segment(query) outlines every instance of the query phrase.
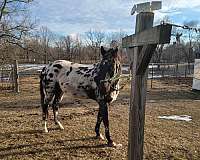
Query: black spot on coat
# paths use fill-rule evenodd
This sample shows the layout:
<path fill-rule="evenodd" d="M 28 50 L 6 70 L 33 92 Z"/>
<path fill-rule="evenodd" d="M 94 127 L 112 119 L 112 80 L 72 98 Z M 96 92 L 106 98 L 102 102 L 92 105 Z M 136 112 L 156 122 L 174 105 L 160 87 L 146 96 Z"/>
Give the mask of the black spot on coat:
<path fill-rule="evenodd" d="M 53 73 L 49 73 L 49 77 L 52 78 L 53 77 Z"/>
<path fill-rule="evenodd" d="M 76 73 L 79 74 L 83 75 L 84 73 L 79 70 L 77 70 Z"/>
<path fill-rule="evenodd" d="M 62 65 L 58 64 L 54 64 L 53 67 L 55 67 L 59 69 L 63 68 Z"/>
<path fill-rule="evenodd" d="M 77 88 L 79 89 L 83 87 L 79 85 Z"/>
<path fill-rule="evenodd" d="M 77 67 L 81 70 L 85 70 L 84 71 L 88 70 L 88 67 Z"/>
<path fill-rule="evenodd" d="M 44 72 L 46 68 L 47 67 L 43 67 L 42 72 Z"/>
<path fill-rule="evenodd" d="M 84 77 L 90 77 L 92 75 L 89 74 L 85 74 Z"/>
<path fill-rule="evenodd" d="M 87 69 L 89 70 L 85 73 L 90 73 L 93 69 L 92 67 L 92 69 Z"/>
<path fill-rule="evenodd" d="M 70 69 L 67 73 L 66 71 L 66 76 L 67 76 L 71 73 L 72 69 L 72 67 L 70 67 Z"/>

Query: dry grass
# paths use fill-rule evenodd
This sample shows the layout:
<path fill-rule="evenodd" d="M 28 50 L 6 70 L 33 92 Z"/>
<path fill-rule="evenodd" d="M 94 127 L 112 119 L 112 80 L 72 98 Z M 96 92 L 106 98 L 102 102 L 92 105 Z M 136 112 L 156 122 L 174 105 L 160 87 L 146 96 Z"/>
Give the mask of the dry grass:
<path fill-rule="evenodd" d="M 19 94 L 11 93 L 0 93 L 0 129 L 0 158 L 3 159 L 85 159 L 127 159 L 128 135 L 128 117 L 129 95 L 129 87 L 127 86 L 121 93 L 117 101 L 110 106 L 109 110 L 111 134 L 114 141 L 123 145 L 120 149 L 105 147 L 106 141 L 101 141 L 94 139 L 94 129 L 98 107 L 95 102 L 88 100 L 77 100 L 70 97 L 65 97 L 60 112 L 60 118 L 66 130 L 61 131 L 54 125 L 52 112 L 50 110 L 50 119 L 49 124 L 50 132 L 46 134 L 42 132 L 42 127 L 38 80 L 37 76 L 20 79 L 21 92 Z M 184 80 L 180 79 L 179 80 L 157 81 L 153 81 L 153 89 L 148 89 L 145 125 L 145 140 L 144 149 L 145 153 L 144 158 L 149 160 L 156 159 L 190 159 L 200 159 L 200 97 L 199 93 L 191 92 L 191 79 Z M 188 122 L 157 119 L 161 115 L 176 115 L 182 115 L 186 114 L 192 116 L 192 121 Z"/>

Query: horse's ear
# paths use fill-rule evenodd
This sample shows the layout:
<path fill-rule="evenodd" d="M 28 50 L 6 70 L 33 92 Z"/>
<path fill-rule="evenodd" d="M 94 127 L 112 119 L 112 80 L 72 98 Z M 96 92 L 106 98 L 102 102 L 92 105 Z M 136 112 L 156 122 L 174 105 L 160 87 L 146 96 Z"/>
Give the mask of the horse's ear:
<path fill-rule="evenodd" d="M 103 46 L 101 46 L 101 51 L 102 57 L 104 55 L 106 51 L 105 50 Z"/>

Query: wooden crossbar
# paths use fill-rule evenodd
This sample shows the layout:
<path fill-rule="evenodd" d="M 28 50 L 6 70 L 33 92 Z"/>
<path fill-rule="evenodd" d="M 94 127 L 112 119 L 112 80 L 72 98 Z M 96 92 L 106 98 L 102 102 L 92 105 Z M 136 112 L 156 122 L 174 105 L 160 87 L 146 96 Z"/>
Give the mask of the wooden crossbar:
<path fill-rule="evenodd" d="M 146 45 L 155 44 L 162 44 L 169 43 L 170 41 L 172 25 L 168 24 L 162 24 L 143 31 L 133 35 L 127 36 L 122 39 L 122 47 L 125 48 L 129 48 Z"/>

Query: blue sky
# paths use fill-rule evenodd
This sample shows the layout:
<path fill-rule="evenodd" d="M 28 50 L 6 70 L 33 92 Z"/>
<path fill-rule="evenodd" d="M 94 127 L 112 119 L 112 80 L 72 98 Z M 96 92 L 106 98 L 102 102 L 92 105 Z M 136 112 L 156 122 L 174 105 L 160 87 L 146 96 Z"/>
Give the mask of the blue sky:
<path fill-rule="evenodd" d="M 133 33 L 135 24 L 135 15 L 131 17 L 130 13 L 133 6 L 135 4 L 148 1 L 136 0 L 55 0 L 35 0 L 31 8 L 31 10 L 33 17 L 36 17 L 37 21 L 40 26 L 47 26 L 50 30 L 59 34 L 66 35 L 70 35 L 79 33 L 81 34 L 91 29 L 100 30 L 106 32 L 115 32 L 121 30 L 128 33 Z M 173 23 L 182 24 L 189 21 L 197 21 L 200 25 L 200 0 L 162 0 L 163 6 L 161 10 L 155 12 L 155 16 L 154 21 L 158 23 L 163 17 L 167 16 L 171 19 Z"/>

